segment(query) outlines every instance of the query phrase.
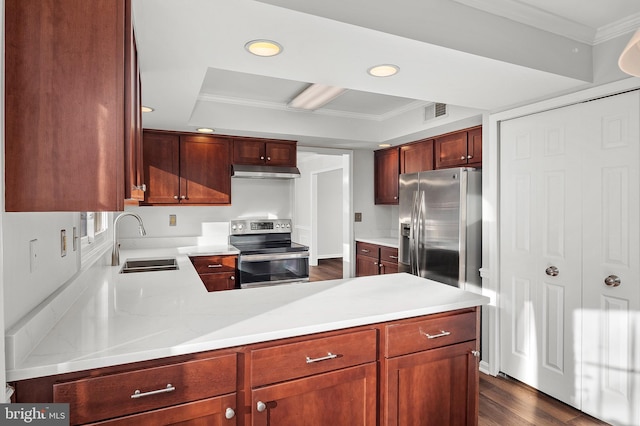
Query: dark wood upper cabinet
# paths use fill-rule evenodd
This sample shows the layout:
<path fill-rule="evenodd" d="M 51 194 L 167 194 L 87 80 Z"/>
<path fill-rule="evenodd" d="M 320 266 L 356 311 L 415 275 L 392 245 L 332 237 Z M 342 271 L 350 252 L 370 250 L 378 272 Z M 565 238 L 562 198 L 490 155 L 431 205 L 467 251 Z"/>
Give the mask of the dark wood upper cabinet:
<path fill-rule="evenodd" d="M 231 203 L 231 173 L 230 169 L 231 143 L 227 138 L 212 136 L 145 130 L 143 143 L 144 147 L 144 178 L 147 188 L 144 204 L 202 204 L 227 205 Z"/>
<path fill-rule="evenodd" d="M 125 154 L 125 148 L 135 137 L 136 105 L 134 100 L 137 83 L 135 77 L 136 63 L 130 13 L 130 0 L 5 0 L 5 211 L 115 211 L 124 209 L 125 189 Z"/>
<path fill-rule="evenodd" d="M 398 204 L 399 184 L 399 148 L 393 147 L 374 152 L 374 194 L 375 204 Z"/>
<path fill-rule="evenodd" d="M 434 170 L 434 141 L 430 139 L 402 145 L 400 148 L 400 173 L 413 173 L 431 170 Z"/>
<path fill-rule="evenodd" d="M 286 166 L 295 167 L 297 163 L 297 143 L 294 141 L 274 140 L 234 137 L 233 160 L 233 164 L 246 165 L 255 165 Z"/>
<path fill-rule="evenodd" d="M 482 127 L 471 129 L 438 137 L 435 141 L 435 168 L 438 169 L 456 167 L 462 167 L 472 165 L 480 167 L 482 160 Z"/>

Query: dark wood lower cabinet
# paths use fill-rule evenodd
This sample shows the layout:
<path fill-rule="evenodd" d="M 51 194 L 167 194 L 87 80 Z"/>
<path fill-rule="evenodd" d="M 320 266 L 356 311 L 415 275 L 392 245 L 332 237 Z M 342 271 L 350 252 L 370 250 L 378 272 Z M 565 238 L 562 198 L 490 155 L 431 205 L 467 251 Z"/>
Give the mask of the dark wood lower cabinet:
<path fill-rule="evenodd" d="M 92 425 L 124 426 L 133 425 L 161 425 L 200 426 L 235 426 L 237 423 L 235 410 L 230 407 L 235 407 L 236 403 L 236 394 L 234 393 L 229 395 L 188 403 L 133 415 L 91 424 Z"/>
<path fill-rule="evenodd" d="M 322 426 L 330 425 L 337 426 L 375 425 L 377 414 L 376 379 L 377 371 L 375 362 L 363 365 L 290 381 L 252 390 L 252 426 L 287 426 L 291 425 Z"/>
<path fill-rule="evenodd" d="M 465 426 L 477 424 L 478 388 L 478 361 L 472 353 L 475 349 L 475 340 L 459 344 L 397 357 L 386 360 L 386 367 L 384 373 L 387 382 L 386 389 L 386 426 L 417 426 L 434 425 Z"/>

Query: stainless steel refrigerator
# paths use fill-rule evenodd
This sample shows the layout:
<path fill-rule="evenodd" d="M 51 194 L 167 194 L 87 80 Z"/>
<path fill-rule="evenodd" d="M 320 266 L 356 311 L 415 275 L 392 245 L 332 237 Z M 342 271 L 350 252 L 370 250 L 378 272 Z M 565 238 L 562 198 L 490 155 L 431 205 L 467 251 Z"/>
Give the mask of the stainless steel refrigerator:
<path fill-rule="evenodd" d="M 455 168 L 400 175 L 399 216 L 400 226 L 399 249 L 399 272 L 406 272 L 468 290 L 482 287 L 479 272 L 481 261 L 481 171 L 469 168 Z"/>

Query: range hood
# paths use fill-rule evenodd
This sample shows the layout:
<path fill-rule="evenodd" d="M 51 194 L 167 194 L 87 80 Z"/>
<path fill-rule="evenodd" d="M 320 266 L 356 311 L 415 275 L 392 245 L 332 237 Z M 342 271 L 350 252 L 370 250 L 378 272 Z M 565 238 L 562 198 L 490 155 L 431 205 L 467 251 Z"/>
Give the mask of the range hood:
<path fill-rule="evenodd" d="M 300 173 L 297 167 L 280 167 L 274 166 L 252 165 L 234 165 L 232 167 L 232 177 L 237 178 L 268 178 L 287 179 L 298 178 L 300 177 Z"/>

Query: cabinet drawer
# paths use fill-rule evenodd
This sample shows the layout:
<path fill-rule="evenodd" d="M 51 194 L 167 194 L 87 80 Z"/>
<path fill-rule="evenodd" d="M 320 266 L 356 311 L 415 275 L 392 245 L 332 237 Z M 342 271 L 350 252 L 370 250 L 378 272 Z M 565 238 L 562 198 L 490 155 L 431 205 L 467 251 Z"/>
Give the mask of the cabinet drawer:
<path fill-rule="evenodd" d="M 382 262 L 386 262 L 397 263 L 398 261 L 398 249 L 396 248 L 381 246 L 380 249 L 380 259 Z"/>
<path fill-rule="evenodd" d="M 209 292 L 234 289 L 236 284 L 235 271 L 233 272 L 229 272 L 213 274 L 205 274 L 199 275 L 204 285 Z"/>
<path fill-rule="evenodd" d="M 476 339 L 476 312 L 468 312 L 458 314 L 413 322 L 386 326 L 386 343 L 385 354 L 387 358 L 453 344 Z"/>
<path fill-rule="evenodd" d="M 359 255 L 366 256 L 378 259 L 379 255 L 379 246 L 373 244 L 362 242 L 356 242 L 356 254 Z"/>
<path fill-rule="evenodd" d="M 114 374 L 54 384 L 53 389 L 53 403 L 70 403 L 70 424 L 83 423 L 131 414 L 210 397 L 234 392 L 236 385 L 236 354 L 231 354 L 218 357 L 144 369 L 135 371 Z"/>
<path fill-rule="evenodd" d="M 237 256 L 231 255 L 218 255 L 214 256 L 195 256 L 190 258 L 198 274 L 205 274 L 225 272 L 235 272 L 237 260 Z"/>
<path fill-rule="evenodd" d="M 273 347 L 251 351 L 252 370 L 251 375 L 251 386 L 255 387 L 339 369 L 347 367 L 375 361 L 377 349 L 377 331 L 372 329 L 349 333 L 337 336 L 315 339 L 302 342 L 280 345 Z"/>

